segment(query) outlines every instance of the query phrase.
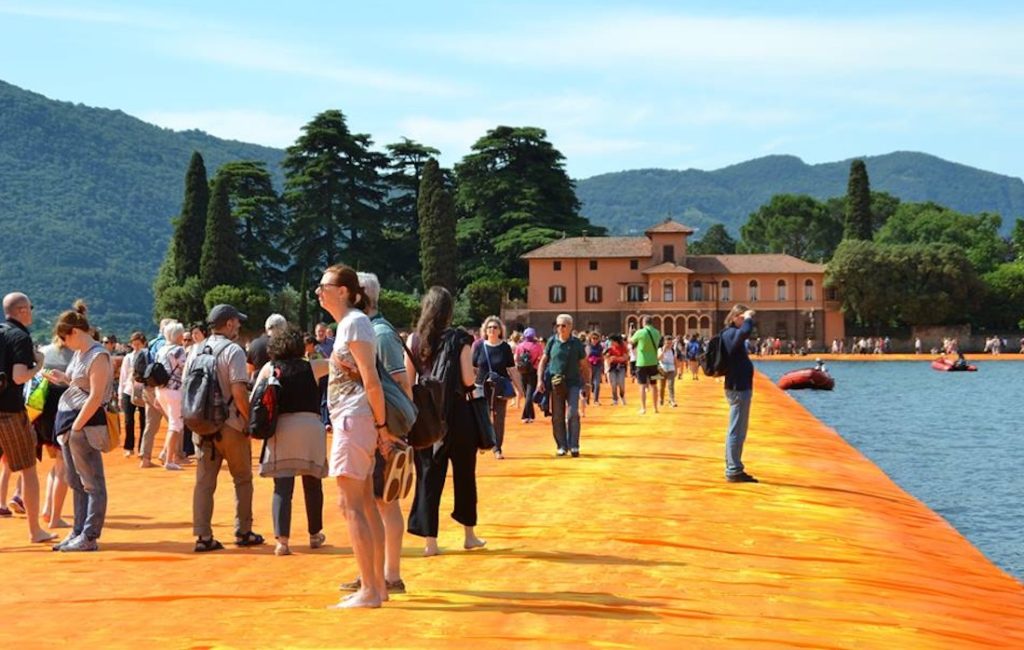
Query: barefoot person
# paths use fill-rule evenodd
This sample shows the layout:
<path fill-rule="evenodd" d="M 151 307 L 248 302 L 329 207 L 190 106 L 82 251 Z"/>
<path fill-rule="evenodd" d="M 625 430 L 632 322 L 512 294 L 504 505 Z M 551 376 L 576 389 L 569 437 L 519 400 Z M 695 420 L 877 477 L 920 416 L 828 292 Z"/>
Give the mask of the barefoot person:
<path fill-rule="evenodd" d="M 39 483 L 36 471 L 36 437 L 31 427 L 25 405 L 24 384 L 31 380 L 43 367 L 43 355 L 34 349 L 28 329 L 32 324 L 34 306 L 24 293 L 10 293 L 4 297 L 2 305 L 6 320 L 0 327 L 0 345 L 4 346 L 5 365 L 0 370 L 4 377 L 0 394 L 0 451 L 11 473 L 21 473 L 24 508 L 32 542 L 49 542 L 57 537 L 40 527 L 39 520 Z"/>
<path fill-rule="evenodd" d="M 334 608 L 380 607 L 388 598 L 384 575 L 384 527 L 373 497 L 373 473 L 375 449 L 384 445 L 385 456 L 389 455 L 391 437 L 386 428 L 384 393 L 376 370 L 374 329 L 364 311 L 368 300 L 354 269 L 339 263 L 325 270 L 316 291 L 322 308 L 333 316 L 338 325 L 330 360 L 327 401 L 333 432 L 329 474 L 337 480 L 340 506 L 347 521 L 353 553 L 359 568 L 360 588 L 337 603 Z"/>
<path fill-rule="evenodd" d="M 451 294 L 442 287 L 434 286 L 429 289 L 422 301 L 421 315 L 415 332 L 411 337 L 411 350 L 421 368 L 434 369 L 434 375 L 445 385 L 447 434 L 439 447 L 416 450 L 416 492 L 409 516 L 408 533 L 425 538 L 424 556 L 433 556 L 439 553 L 437 542 L 440 503 L 450 460 L 452 466 L 454 489 L 454 505 L 452 517 L 464 527 L 464 548 L 468 550 L 484 546 L 486 542 L 475 535 L 478 514 L 476 473 L 477 449 L 476 426 L 471 408 L 465 398 L 474 388 L 475 373 L 472 364 L 472 337 L 464 329 L 451 327 L 454 303 Z M 408 372 L 412 378 L 414 371 L 411 359 Z"/>

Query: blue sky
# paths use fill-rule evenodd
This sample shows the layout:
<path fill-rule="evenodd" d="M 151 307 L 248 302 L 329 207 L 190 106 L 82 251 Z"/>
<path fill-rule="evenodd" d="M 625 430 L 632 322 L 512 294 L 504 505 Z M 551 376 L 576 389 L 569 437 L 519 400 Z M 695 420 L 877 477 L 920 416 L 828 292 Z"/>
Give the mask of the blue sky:
<path fill-rule="evenodd" d="M 715 169 L 766 154 L 794 154 L 812 163 L 905 150 L 923 151 L 992 171 L 1024 177 L 1024 5 L 1018 3 L 874 2 L 379 2 L 71 2 L 0 0 L 0 79 L 57 99 L 116 109 L 174 129 L 199 128 L 218 136 L 282 147 L 290 144 L 313 115 L 330 107 L 343 110 L 353 131 L 370 134 L 378 146 L 407 137 L 442 149 L 442 164 L 455 163 L 487 129 L 500 124 L 541 126 L 565 156 L 573 177 L 644 167 Z"/>

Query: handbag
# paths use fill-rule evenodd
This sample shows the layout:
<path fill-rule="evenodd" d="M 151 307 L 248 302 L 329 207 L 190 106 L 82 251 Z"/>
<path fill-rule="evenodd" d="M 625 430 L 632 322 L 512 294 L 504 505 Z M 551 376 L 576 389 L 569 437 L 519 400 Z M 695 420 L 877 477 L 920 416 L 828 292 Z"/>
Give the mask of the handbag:
<path fill-rule="evenodd" d="M 473 396 L 468 399 L 477 431 L 477 448 L 482 451 L 491 450 L 496 446 L 496 435 L 490 419 L 490 408 L 487 400 L 479 391 L 474 391 Z"/>
<path fill-rule="evenodd" d="M 26 400 L 27 407 L 41 413 L 44 409 L 50 386 L 49 382 L 46 378 L 42 378 L 37 382 L 35 382 Z"/>
<path fill-rule="evenodd" d="M 104 413 L 106 421 L 106 432 L 107 434 L 104 448 L 100 450 L 105 453 L 117 449 L 121 446 L 122 431 L 122 425 L 121 414 L 117 407 L 115 400 L 111 400 L 104 408 Z"/>
<path fill-rule="evenodd" d="M 490 356 L 486 348 L 482 348 L 482 352 L 488 365 L 488 374 L 484 383 L 491 383 L 493 387 L 495 397 L 499 399 L 509 399 L 515 396 L 515 389 L 512 381 L 508 378 L 494 371 L 490 360 Z M 486 343 L 481 343 L 481 345 L 486 345 Z"/>
<path fill-rule="evenodd" d="M 418 410 L 416 405 L 386 370 L 378 357 L 377 362 L 377 370 L 384 395 L 386 408 L 385 421 L 388 431 L 393 435 L 406 439 L 417 420 Z"/>

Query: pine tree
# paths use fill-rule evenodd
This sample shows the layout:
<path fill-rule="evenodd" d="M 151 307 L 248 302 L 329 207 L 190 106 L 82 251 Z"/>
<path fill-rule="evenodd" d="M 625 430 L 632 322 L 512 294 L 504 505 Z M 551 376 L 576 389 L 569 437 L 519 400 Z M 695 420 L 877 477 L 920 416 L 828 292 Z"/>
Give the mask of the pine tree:
<path fill-rule="evenodd" d="M 385 209 L 383 244 L 388 247 L 390 252 L 375 271 L 384 285 L 410 287 L 419 286 L 421 272 L 419 260 L 420 243 L 418 209 L 420 189 L 424 166 L 431 157 L 439 155 L 439 150 L 403 137 L 400 142 L 385 145 L 389 157 L 388 174 L 383 178 L 390 190 Z"/>
<path fill-rule="evenodd" d="M 456 241 L 455 209 L 453 199 L 445 187 L 443 175 L 437 161 L 431 157 L 424 166 L 419 191 L 417 210 L 419 217 L 420 243 L 419 257 L 422 270 L 422 277 L 424 290 L 436 285 L 442 286 L 455 293 L 457 280 L 455 259 Z"/>
<path fill-rule="evenodd" d="M 219 285 L 237 285 L 242 282 L 243 276 L 235 220 L 232 215 L 229 198 L 229 178 L 219 173 L 214 181 L 205 230 L 205 238 L 203 243 L 199 277 L 203 289 L 207 291 Z"/>
<path fill-rule="evenodd" d="M 203 246 L 210 194 L 206 170 L 203 158 L 196 150 L 192 155 L 185 179 L 185 195 L 180 216 L 176 223 L 174 237 L 176 243 L 174 271 L 175 277 L 179 284 L 184 282 L 188 277 L 199 275 L 201 257 Z"/>
<path fill-rule="evenodd" d="M 245 276 L 249 281 L 265 288 L 277 289 L 284 284 L 284 268 L 290 259 L 282 249 L 281 242 L 287 225 L 281 200 L 273 186 L 272 180 L 265 163 L 256 161 L 236 161 L 227 163 L 218 169 L 217 175 L 226 179 L 233 220 L 237 227 L 239 252 Z"/>
<path fill-rule="evenodd" d="M 870 185 L 866 166 L 863 160 L 857 159 L 851 163 L 848 185 L 845 228 L 844 233 L 844 239 L 857 239 L 869 241 L 873 240 Z"/>

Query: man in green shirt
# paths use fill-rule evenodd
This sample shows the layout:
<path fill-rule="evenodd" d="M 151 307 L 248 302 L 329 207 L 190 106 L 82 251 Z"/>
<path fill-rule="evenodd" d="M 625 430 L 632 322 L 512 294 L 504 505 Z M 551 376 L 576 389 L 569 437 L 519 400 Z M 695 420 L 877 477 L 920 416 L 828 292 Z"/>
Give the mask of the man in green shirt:
<path fill-rule="evenodd" d="M 550 409 L 552 416 L 553 435 L 556 443 L 558 456 L 565 456 L 568 450 L 572 457 L 579 457 L 580 424 L 579 407 L 581 389 L 590 381 L 590 368 L 583 343 L 572 335 L 573 318 L 567 314 L 561 314 L 556 317 L 556 335 L 550 339 L 538 364 L 538 375 L 541 379 L 537 391 L 544 392 L 547 388 L 543 379 L 546 371 L 551 377 Z"/>
<path fill-rule="evenodd" d="M 648 387 L 655 388 L 658 377 L 659 351 L 661 340 L 661 334 L 651 323 L 652 318 L 648 315 L 642 318 L 642 328 L 633 333 L 630 339 L 636 352 L 637 380 L 640 386 L 641 402 L 640 414 L 646 413 L 646 402 Z M 658 413 L 658 404 L 652 393 L 652 404 L 655 412 Z"/>

